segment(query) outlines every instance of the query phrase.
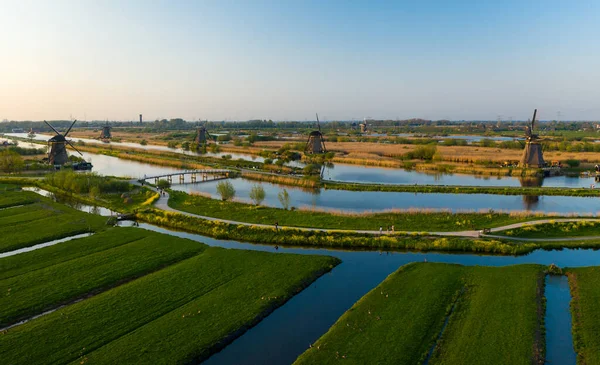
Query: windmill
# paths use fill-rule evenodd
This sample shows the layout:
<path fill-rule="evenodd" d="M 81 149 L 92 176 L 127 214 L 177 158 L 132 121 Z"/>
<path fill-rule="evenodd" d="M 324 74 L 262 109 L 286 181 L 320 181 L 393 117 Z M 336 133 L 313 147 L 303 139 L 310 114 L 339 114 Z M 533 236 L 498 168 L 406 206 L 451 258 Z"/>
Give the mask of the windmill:
<path fill-rule="evenodd" d="M 107 121 L 105 126 L 102 127 L 102 131 L 99 138 L 102 140 L 107 140 L 111 139 L 112 136 L 110 130 L 111 132 L 112 127 L 109 126 L 108 121 Z"/>
<path fill-rule="evenodd" d="M 197 130 L 195 140 L 196 144 L 200 147 L 201 146 L 205 146 L 207 143 L 207 136 L 211 138 L 213 137 L 209 134 L 209 133 L 206 127 L 206 122 L 204 125 L 198 126 L 196 130 Z"/>
<path fill-rule="evenodd" d="M 526 126 L 525 132 L 526 138 L 526 143 L 521 160 L 521 166 L 526 167 L 539 168 L 544 167 L 545 163 L 543 157 L 542 147 L 539 141 L 539 136 L 533 133 L 537 109 L 535 109 L 534 112 L 533 117 L 531 121 L 531 125 Z"/>
<path fill-rule="evenodd" d="M 76 122 L 75 119 L 66 132 L 62 134 L 46 121 L 43 121 L 57 134 L 48 140 L 48 163 L 51 165 L 64 165 L 68 160 L 68 155 L 66 149 L 66 144 L 69 144 L 76 151 L 83 156 L 80 151 L 77 150 L 66 137 Z"/>
<path fill-rule="evenodd" d="M 327 153 L 324 141 L 324 137 L 321 131 L 319 119 L 317 114 L 316 114 L 318 130 L 312 131 L 309 135 L 307 143 L 305 147 L 305 154 L 316 154 Z"/>

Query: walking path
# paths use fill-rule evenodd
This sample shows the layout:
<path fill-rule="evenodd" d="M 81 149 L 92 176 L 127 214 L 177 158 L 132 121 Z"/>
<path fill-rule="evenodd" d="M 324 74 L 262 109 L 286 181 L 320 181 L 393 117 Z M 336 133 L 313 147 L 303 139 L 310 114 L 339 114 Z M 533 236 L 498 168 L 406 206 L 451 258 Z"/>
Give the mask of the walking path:
<path fill-rule="evenodd" d="M 441 232 L 429 231 L 399 231 L 396 233 L 413 234 L 420 234 L 436 236 L 463 237 L 468 237 L 473 238 L 482 237 L 503 239 L 526 242 L 553 242 L 579 240 L 591 240 L 600 239 L 600 236 L 586 236 L 572 237 L 550 238 L 523 238 L 499 235 L 482 234 L 480 230 L 465 230 L 463 231 L 445 231 Z M 251 226 L 269 228 L 273 228 L 273 225 L 243 222 L 229 220 L 200 215 L 187 212 L 175 209 L 168 206 L 169 195 L 166 191 L 154 204 L 155 207 L 162 210 L 211 221 L 217 221 L 235 225 Z M 499 227 L 491 228 L 489 232 L 496 232 L 528 226 L 554 222 L 563 222 L 600 221 L 600 218 L 557 218 L 555 219 L 548 219 L 536 220 L 512 224 Z M 304 231 L 339 232 L 348 233 L 371 234 L 381 234 L 379 230 L 348 230 L 317 228 L 286 226 L 279 226 L 280 229 L 292 229 Z M 141 185 L 136 179 L 130 182 L 136 185 Z M 156 190 L 152 186 L 147 187 Z M 383 234 L 387 234 L 385 230 Z"/>

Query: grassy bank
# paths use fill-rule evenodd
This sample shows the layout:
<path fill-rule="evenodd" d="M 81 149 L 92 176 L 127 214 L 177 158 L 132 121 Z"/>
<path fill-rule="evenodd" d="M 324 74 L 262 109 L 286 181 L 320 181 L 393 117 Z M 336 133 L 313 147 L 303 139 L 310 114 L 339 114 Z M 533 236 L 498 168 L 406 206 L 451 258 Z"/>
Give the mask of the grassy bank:
<path fill-rule="evenodd" d="M 286 210 L 277 208 L 258 206 L 235 202 L 225 202 L 198 195 L 191 195 L 173 190 L 170 195 L 169 206 L 175 209 L 205 216 L 250 223 L 273 225 L 276 221 L 281 226 L 304 227 L 355 230 L 378 230 L 381 225 L 385 230 L 389 226 L 394 225 L 396 231 L 454 231 L 476 229 L 499 226 L 536 219 L 540 216 L 529 214 L 481 213 L 465 213 L 404 211 L 377 213 L 332 213 L 316 211 L 294 210 Z"/>
<path fill-rule="evenodd" d="M 318 340 L 302 355 L 297 359 L 296 364 L 327 364 L 342 361 L 354 364 L 374 363 L 381 364 L 407 364 L 422 363 L 427 358 L 431 348 L 436 346 L 428 363 L 461 364 L 531 364 L 543 359 L 543 325 L 543 267 L 536 265 L 524 265 L 499 268 L 420 263 L 403 266 L 361 299 L 350 309 Z M 449 320 L 440 340 L 438 337 L 448 316 Z"/>
<path fill-rule="evenodd" d="M 597 306 L 600 301 L 600 267 L 589 267 L 585 268 L 570 268 L 566 270 L 569 282 L 572 299 L 571 303 L 572 327 L 574 346 L 577 356 L 577 363 L 582 364 L 591 365 L 600 364 L 600 314 L 597 309 Z"/>
<path fill-rule="evenodd" d="M 8 200 L 13 206 L 29 202 L 27 206 L 7 209 L 0 211 L 0 252 L 6 252 L 29 246 L 78 234 L 88 232 L 98 231 L 106 228 L 106 218 L 86 213 L 55 203 L 49 199 L 40 196 L 32 192 L 15 192 L 14 195 L 9 195 L 5 200 L 5 194 L 0 195 L 0 204 L 6 204 Z"/>
<path fill-rule="evenodd" d="M 593 236 L 600 236 L 600 220 L 596 221 L 559 222 L 546 223 L 535 225 L 528 225 L 523 227 L 497 232 L 495 234 L 524 238 L 555 238 L 570 237 Z"/>
<path fill-rule="evenodd" d="M 215 248 L 208 248 L 198 255 L 83 301 L 64 308 L 7 331 L 2 335 L 1 358 L 11 364 L 65 363 L 74 362 L 90 364 L 133 363 L 185 363 L 203 360 L 238 336 L 315 279 L 338 263 L 337 259 L 319 256 L 285 255 Z"/>
<path fill-rule="evenodd" d="M 82 297 L 105 290 L 122 282 L 130 280 L 192 256 L 202 251 L 206 247 L 197 242 L 177 238 L 142 230 L 142 235 L 133 240 L 114 247 L 114 240 L 120 240 L 122 235 L 127 236 L 127 230 L 137 230 L 133 228 L 113 228 L 95 237 L 83 238 L 65 243 L 77 251 L 79 243 L 88 247 L 90 241 L 102 246 L 102 241 L 111 242 L 106 249 L 40 269 L 15 276 L 0 281 L 0 292 L 9 294 L 0 298 L 0 307 L 4 308 L 0 316 L 0 327 L 4 327 Z M 28 253 L 15 256 L 21 260 L 27 260 Z"/>
<path fill-rule="evenodd" d="M 268 227 L 237 225 L 216 221 L 210 221 L 190 216 L 153 209 L 138 212 L 137 217 L 143 221 L 160 226 L 191 232 L 219 239 L 227 239 L 274 245 L 303 246 L 310 246 L 349 249 L 409 250 L 424 251 L 472 252 L 495 254 L 514 255 L 529 253 L 541 246 L 533 243 L 514 243 L 491 239 L 472 239 L 456 237 L 446 237 L 440 238 L 401 234 L 389 235 L 360 234 L 350 232 L 328 231 L 304 231 L 290 228 L 278 230 Z"/>

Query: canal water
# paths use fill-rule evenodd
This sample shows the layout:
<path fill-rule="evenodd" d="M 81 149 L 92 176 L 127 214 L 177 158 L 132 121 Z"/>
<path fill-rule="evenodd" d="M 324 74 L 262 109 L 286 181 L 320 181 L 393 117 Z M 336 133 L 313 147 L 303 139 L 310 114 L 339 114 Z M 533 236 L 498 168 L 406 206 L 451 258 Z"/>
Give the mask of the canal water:
<path fill-rule="evenodd" d="M 576 365 L 576 354 L 573 347 L 572 327 L 570 307 L 571 298 L 567 276 L 560 276 L 548 275 L 545 280 L 546 284 L 545 288 L 546 306 L 545 326 L 546 330 L 546 364 Z"/>
<path fill-rule="evenodd" d="M 279 247 L 228 240 L 221 240 L 185 232 L 171 230 L 147 224 L 141 223 L 140 228 L 201 242 L 211 246 L 229 249 L 241 249 L 281 253 L 335 256 L 342 260 L 341 264 L 317 280 L 221 351 L 208 359 L 205 364 L 290 364 L 333 325 L 336 320 L 358 300 L 401 266 L 411 262 L 431 262 L 452 263 L 466 265 L 501 266 L 521 264 L 536 264 L 549 265 L 553 263 L 561 267 L 575 267 L 600 265 L 600 251 L 587 249 L 539 250 L 523 256 L 492 256 L 472 254 L 457 254 L 430 252 L 425 253 L 388 251 L 347 251 L 324 248 L 304 247 Z M 565 316 L 565 310 L 552 311 L 558 316 Z M 80 205 L 79 209 L 89 212 L 90 206 Z"/>

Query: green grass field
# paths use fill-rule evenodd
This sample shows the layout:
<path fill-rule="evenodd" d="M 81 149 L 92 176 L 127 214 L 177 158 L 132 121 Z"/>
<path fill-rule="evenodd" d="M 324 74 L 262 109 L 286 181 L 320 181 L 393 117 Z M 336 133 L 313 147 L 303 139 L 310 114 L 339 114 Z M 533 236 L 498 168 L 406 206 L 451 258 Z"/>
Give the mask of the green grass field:
<path fill-rule="evenodd" d="M 41 200 L 40 196 L 32 192 L 28 192 L 14 191 L 10 190 L 8 191 L 2 191 L 2 194 L 0 194 L 0 209 L 20 205 L 24 205 L 33 203 Z M 3 186 L 8 186 L 7 184 Z"/>
<path fill-rule="evenodd" d="M 577 354 L 577 363 L 582 364 L 591 365 L 600 364 L 600 314 L 598 311 L 598 303 L 600 303 L 600 267 L 588 267 L 584 268 L 565 269 L 568 275 L 572 298 L 571 306 L 571 310 L 573 325 L 573 332 L 574 348 Z"/>
<path fill-rule="evenodd" d="M 394 225 L 396 231 L 456 231 L 494 227 L 536 219 L 540 217 L 526 216 L 512 216 L 508 214 L 492 213 L 460 213 L 454 214 L 447 212 L 400 212 L 346 215 L 321 212 L 303 211 L 294 211 L 234 202 L 226 202 L 201 196 L 193 196 L 182 192 L 174 191 L 170 193 L 169 206 L 175 209 L 200 215 L 243 222 L 273 225 L 276 221 L 282 226 L 305 227 L 357 230 L 378 230 L 380 226 L 385 227 Z"/>
<path fill-rule="evenodd" d="M 175 262 L 188 258 L 202 251 L 206 246 L 194 241 L 181 239 L 148 231 L 142 231 L 145 235 L 133 241 L 113 247 L 113 240 L 118 241 L 121 235 L 127 236 L 126 231 L 136 228 L 114 228 L 100 235 L 100 239 L 112 243 L 104 246 L 104 250 L 69 259 L 62 262 L 5 279 L 0 281 L 0 293 L 7 293 L 0 297 L 0 305 L 3 309 L 0 315 L 0 327 L 6 326 L 84 296 L 103 291 L 117 284 L 143 275 Z M 79 244 L 89 248 L 89 240 L 100 246 L 98 236 L 69 241 L 68 245 L 75 251 Z M 29 253 L 14 256 L 17 260 L 21 256 L 27 257 Z M 28 260 L 24 257 L 21 261 Z"/>
<path fill-rule="evenodd" d="M 561 222 L 547 223 L 536 225 L 529 225 L 519 228 L 497 232 L 495 234 L 505 235 L 509 236 L 525 238 L 549 238 L 592 236 L 600 236 L 600 219 L 596 222 L 589 221 L 567 222 Z"/>
<path fill-rule="evenodd" d="M 6 252 L 82 233 L 102 230 L 106 228 L 106 217 L 89 214 L 54 202 L 31 192 L 17 192 L 0 196 L 0 204 L 13 204 L 12 208 L 0 210 L 0 252 Z"/>
<path fill-rule="evenodd" d="M 319 256 L 286 255 L 216 248 L 208 248 L 200 254 L 34 320 L 6 331 L 0 338 L 0 359 L 11 364 L 65 363 L 71 362 L 91 364 L 138 363 L 181 363 L 204 359 L 238 336 L 319 276 L 340 262 L 335 258 Z"/>
<path fill-rule="evenodd" d="M 428 264 L 420 263 L 403 266 L 361 299 L 350 309 L 309 349 L 297 359 L 296 364 L 324 364 L 341 362 L 355 364 L 420 364 L 424 362 L 435 343 L 436 346 L 429 364 L 530 364 L 543 345 L 540 341 L 543 337 L 541 330 L 543 299 L 543 266 L 524 265 L 499 268 L 487 267 L 468 267 L 446 264 Z M 441 340 L 437 340 L 448 314 L 451 314 Z"/>

